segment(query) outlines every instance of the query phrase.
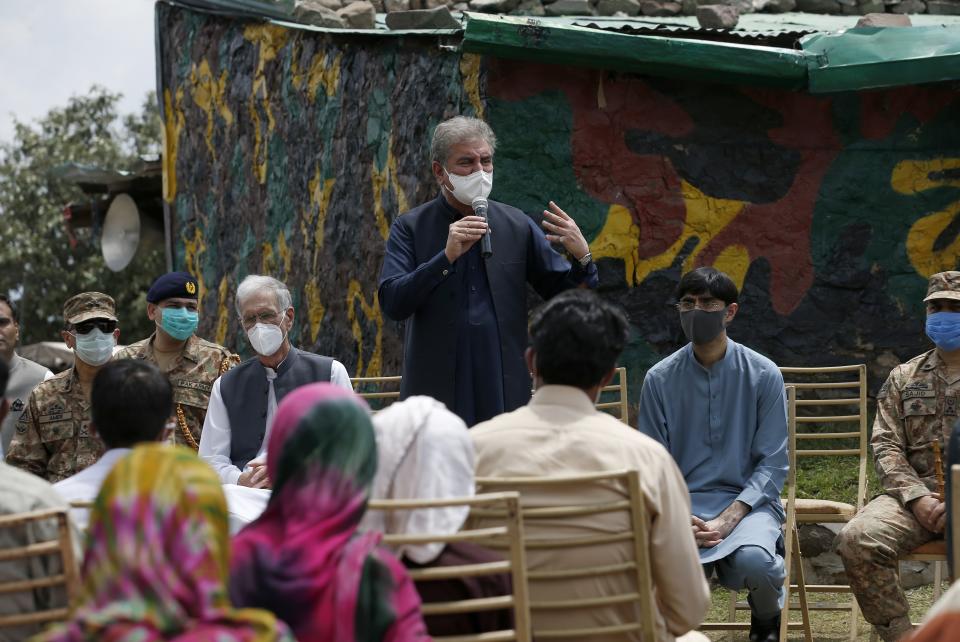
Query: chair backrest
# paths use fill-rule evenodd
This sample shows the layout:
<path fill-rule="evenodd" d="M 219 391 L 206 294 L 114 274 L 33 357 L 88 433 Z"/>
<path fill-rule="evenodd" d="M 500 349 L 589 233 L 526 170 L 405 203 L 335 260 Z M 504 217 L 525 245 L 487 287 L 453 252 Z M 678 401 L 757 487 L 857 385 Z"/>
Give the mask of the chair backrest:
<path fill-rule="evenodd" d="M 390 534 L 384 536 L 383 543 L 390 547 L 437 543 L 472 542 L 495 548 L 507 549 L 508 553 L 503 561 L 466 564 L 455 566 L 409 569 L 410 576 L 416 582 L 447 580 L 456 578 L 511 574 L 513 594 L 508 595 L 441 602 L 424 603 L 421 608 L 424 616 L 466 614 L 511 608 L 515 617 L 513 630 L 490 631 L 466 636 L 456 636 L 457 642 L 481 642 L 493 640 L 530 642 L 529 608 L 523 542 L 523 524 L 519 495 L 514 492 L 500 492 L 461 498 L 404 500 L 392 499 L 370 500 L 368 510 L 396 511 L 407 510 L 419 510 L 457 506 L 495 510 L 503 516 L 502 524 L 494 527 L 479 529 L 464 529 L 452 534 L 418 534 L 412 535 Z M 437 635 L 436 640 L 452 639 Z"/>
<path fill-rule="evenodd" d="M 383 409 L 388 405 L 398 400 L 400 395 L 399 389 L 402 376 L 366 377 L 355 377 L 350 379 L 356 393 L 367 401 L 374 413 Z M 600 399 L 596 404 L 597 409 L 609 412 L 618 418 L 624 423 L 629 425 L 628 396 L 626 367 L 618 367 L 612 382 L 602 389 Z"/>
<path fill-rule="evenodd" d="M 866 502 L 867 486 L 867 377 L 865 364 L 816 368 L 808 367 L 780 367 L 786 383 L 796 388 L 796 455 L 797 459 L 813 457 L 858 457 L 856 497 L 855 506 L 858 512 Z"/>
<path fill-rule="evenodd" d="M 607 411 L 617 417 L 624 423 L 629 425 L 628 396 L 626 367 L 617 367 L 615 375 L 611 383 L 602 389 L 600 399 L 596 404 L 596 408 L 602 410 Z"/>
<path fill-rule="evenodd" d="M 477 487 L 484 492 L 518 490 L 522 498 L 524 526 L 524 545 L 528 558 L 528 580 L 532 583 L 530 608 L 534 637 L 539 640 L 576 638 L 587 639 L 604 635 L 641 636 L 644 641 L 656 640 L 656 613 L 653 592 L 648 535 L 649 520 L 638 471 L 633 470 L 571 476 L 531 478 L 477 478 Z M 584 627 L 546 626 L 541 624 L 567 611 L 616 608 L 621 614 L 625 606 L 632 616 L 618 623 Z M 577 596 L 568 590 L 571 582 L 595 582 L 599 585 L 609 585 L 607 580 L 618 574 L 625 577 L 627 590 L 594 597 Z M 623 559 L 615 563 L 584 564 L 585 554 L 592 549 L 610 550 L 620 544 L 627 552 Z M 603 519 L 618 513 L 623 517 L 622 526 L 600 531 L 579 524 Z M 498 514 L 473 509 L 469 523 L 483 523 L 500 518 Z M 550 564 L 535 563 L 531 556 L 549 556 Z M 576 499 L 592 496 L 599 501 Z"/>
<path fill-rule="evenodd" d="M 400 395 L 399 388 L 402 376 L 394 376 L 368 377 L 356 377 L 349 379 L 356 393 L 367 401 L 374 413 L 383 409 L 390 404 L 398 400 Z"/>
<path fill-rule="evenodd" d="M 44 509 L 23 513 L 0 516 L 0 531 L 17 531 L 17 537 L 0 537 L 2 541 L 23 541 L 22 545 L 0 549 L 0 562 L 22 562 L 30 564 L 31 569 L 43 569 L 51 574 L 27 579 L 0 580 L 0 601 L 7 599 L 10 594 L 31 592 L 42 589 L 52 589 L 63 586 L 68 603 L 72 604 L 78 595 L 80 583 L 70 527 L 66 509 Z M 0 629 L 65 621 L 69 615 L 69 608 L 65 606 L 56 608 L 44 608 L 28 613 L 0 615 Z M 34 542 L 38 528 L 53 521 L 56 523 L 57 538 L 47 541 Z M 34 563 L 53 556 L 59 557 L 59 569 L 50 564 Z"/>

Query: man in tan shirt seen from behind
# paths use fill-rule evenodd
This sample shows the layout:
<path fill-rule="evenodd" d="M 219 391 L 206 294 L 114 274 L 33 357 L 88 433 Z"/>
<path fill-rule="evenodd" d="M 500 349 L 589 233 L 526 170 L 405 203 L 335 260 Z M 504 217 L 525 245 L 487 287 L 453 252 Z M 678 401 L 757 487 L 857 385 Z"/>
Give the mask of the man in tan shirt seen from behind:
<path fill-rule="evenodd" d="M 531 344 L 525 356 L 537 390 L 527 406 L 475 426 L 470 432 L 476 447 L 476 477 L 531 477 L 576 475 L 628 469 L 638 470 L 650 522 L 648 529 L 652 575 L 657 607 L 657 642 L 707 640 L 702 634 L 690 631 L 702 623 L 711 599 L 690 525 L 690 500 L 683 477 L 668 452 L 658 443 L 598 409 L 594 405 L 603 387 L 613 379 L 617 360 L 628 338 L 629 324 L 621 311 L 588 290 L 578 289 L 561 293 L 532 313 L 529 328 Z M 613 573 L 603 579 L 571 580 L 562 584 L 531 581 L 530 600 L 602 597 L 637 590 L 628 573 Z M 568 629 L 614 625 L 637 620 L 635 603 L 615 607 L 570 609 L 533 616 L 533 629 Z M 555 505 L 572 501 L 609 502 L 625 499 L 627 490 L 585 486 L 581 489 L 559 488 L 522 494 L 524 507 Z M 562 534 L 591 536 L 628 529 L 627 512 L 613 512 L 566 520 Z M 575 551 L 583 565 L 612 565 L 631 558 L 632 541 Z M 528 569 L 570 568 L 569 561 L 560 560 L 571 552 L 527 550 Z M 559 525 L 546 528 L 531 521 L 524 525 L 526 534 L 535 538 L 561 534 Z M 590 637 L 591 642 L 623 641 L 624 636 Z M 639 632 L 625 638 L 640 642 Z"/>

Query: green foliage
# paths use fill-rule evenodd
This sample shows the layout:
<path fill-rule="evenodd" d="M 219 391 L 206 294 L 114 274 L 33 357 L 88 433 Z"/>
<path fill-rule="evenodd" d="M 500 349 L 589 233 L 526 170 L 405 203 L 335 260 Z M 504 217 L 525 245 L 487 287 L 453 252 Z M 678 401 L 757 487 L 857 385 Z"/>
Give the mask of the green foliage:
<path fill-rule="evenodd" d="M 72 248 L 64 225 L 63 210 L 68 203 L 82 203 L 88 199 L 78 187 L 51 174 L 52 169 L 69 162 L 111 169 L 127 169 L 136 163 L 140 154 L 157 154 L 161 142 L 161 122 L 155 95 L 151 91 L 145 98 L 141 112 L 120 118 L 116 107 L 121 96 L 94 85 L 86 96 L 73 96 L 64 107 L 54 108 L 34 123 L 15 122 L 15 133 L 11 142 L 0 142 L 0 228 L 4 242 L 0 247 L 0 291 L 11 293 L 18 301 L 21 314 L 21 343 L 60 339 L 63 302 L 75 293 L 88 290 L 102 291 L 115 297 L 121 325 L 121 342 L 132 342 L 152 332 L 152 323 L 146 317 L 145 291 L 154 277 L 165 269 L 162 249 L 141 250 L 128 268 L 118 274 L 111 271 L 104 264 L 93 228 L 76 229 L 77 244 Z"/>

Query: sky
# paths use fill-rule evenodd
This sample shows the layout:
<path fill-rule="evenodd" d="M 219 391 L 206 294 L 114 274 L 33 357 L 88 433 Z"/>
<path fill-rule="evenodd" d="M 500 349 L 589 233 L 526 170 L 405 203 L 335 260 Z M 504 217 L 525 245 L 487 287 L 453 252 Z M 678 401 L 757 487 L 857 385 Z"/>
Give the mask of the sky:
<path fill-rule="evenodd" d="M 13 134 L 13 119 L 31 123 L 53 107 L 63 106 L 72 95 L 84 95 L 94 83 L 124 95 L 118 108 L 121 114 L 138 111 L 146 93 L 155 87 L 154 0 L 0 0 L 0 141 L 10 141 Z"/>

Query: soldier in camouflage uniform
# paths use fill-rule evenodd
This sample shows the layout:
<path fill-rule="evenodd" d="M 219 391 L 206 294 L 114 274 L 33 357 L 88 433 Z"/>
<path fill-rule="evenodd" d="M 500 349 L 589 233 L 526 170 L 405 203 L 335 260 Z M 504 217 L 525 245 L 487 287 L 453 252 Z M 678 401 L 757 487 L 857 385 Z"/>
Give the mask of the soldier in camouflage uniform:
<path fill-rule="evenodd" d="M 943 498 L 937 495 L 934 442 L 938 441 L 944 452 L 953 425 L 957 420 L 960 395 L 960 313 L 960 271 L 937 273 L 930 278 L 926 301 L 928 335 L 937 347 L 893 369 L 877 396 L 877 413 L 871 440 L 876 468 L 884 493 L 873 499 L 842 530 L 838 539 L 838 550 L 843 560 L 849 580 L 866 620 L 874 625 L 884 641 L 898 640 L 911 630 L 908 603 L 899 581 L 897 566 L 899 557 L 927 542 L 943 537 L 946 516 Z"/>
<path fill-rule="evenodd" d="M 159 277 L 147 293 L 147 315 L 156 325 L 156 331 L 148 338 L 128 346 L 117 354 L 117 358 L 144 359 L 158 366 L 168 377 L 174 392 L 174 414 L 168 424 L 172 429 L 172 441 L 197 450 L 213 383 L 222 373 L 239 364 L 239 357 L 218 344 L 201 339 L 194 334 L 198 323 L 198 285 L 196 279 L 186 272 L 172 272 Z"/>
<path fill-rule="evenodd" d="M 62 333 L 63 340 L 75 353 L 75 365 L 52 378 L 42 382 L 34 389 L 19 420 L 5 461 L 54 483 L 71 476 L 96 462 L 105 450 L 104 444 L 90 427 L 90 394 L 93 378 L 102 366 L 111 359 L 119 334 L 114 300 L 104 293 L 85 292 L 72 297 L 63 305 L 66 328 Z"/>

